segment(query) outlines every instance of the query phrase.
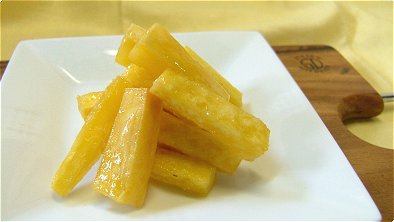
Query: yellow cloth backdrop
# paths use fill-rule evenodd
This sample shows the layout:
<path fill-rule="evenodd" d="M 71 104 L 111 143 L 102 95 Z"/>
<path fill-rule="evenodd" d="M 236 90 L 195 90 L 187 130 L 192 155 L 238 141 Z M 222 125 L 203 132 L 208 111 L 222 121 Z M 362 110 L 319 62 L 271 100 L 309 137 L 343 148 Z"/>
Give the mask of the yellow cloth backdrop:
<path fill-rule="evenodd" d="M 282 45 L 325 44 L 330 45 L 337 49 L 360 73 L 378 92 L 393 92 L 393 2 L 383 2 L 141 2 L 119 1 L 88 1 L 84 2 L 70 1 L 48 1 L 30 2 L 2 1 L 1 6 L 1 60 L 8 60 L 19 41 L 27 39 L 76 36 L 111 35 L 122 34 L 131 22 L 147 27 L 156 22 L 163 24 L 172 32 L 183 32 L 221 30 L 253 30 L 262 33 L 271 45 Z M 352 123 L 347 126 L 352 132 L 365 140 L 382 147 L 393 148 L 393 103 L 387 103 L 383 114 L 371 120 Z"/>

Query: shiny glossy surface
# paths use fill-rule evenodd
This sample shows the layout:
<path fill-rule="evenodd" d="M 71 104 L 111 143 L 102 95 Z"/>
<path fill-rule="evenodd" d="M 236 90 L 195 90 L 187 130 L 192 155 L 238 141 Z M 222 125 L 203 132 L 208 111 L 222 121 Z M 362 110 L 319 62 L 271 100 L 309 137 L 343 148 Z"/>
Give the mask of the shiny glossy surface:
<path fill-rule="evenodd" d="M 52 188 L 59 196 L 66 196 L 86 174 L 98 159 L 105 148 L 115 119 L 116 114 L 119 108 L 125 88 L 127 87 L 127 82 L 120 76 L 114 79 L 105 90 L 98 103 L 93 107 L 80 131 L 69 151 L 56 173 L 52 181 Z"/>
<path fill-rule="evenodd" d="M 118 202 L 131 205 L 135 207 L 142 207 L 144 203 L 157 145 L 157 139 L 159 130 L 160 116 L 162 108 L 161 101 L 154 96 L 150 95 L 147 88 L 129 88 L 126 89 L 109 138 L 108 143 L 94 181 L 94 189 Z"/>
<path fill-rule="evenodd" d="M 158 97 L 177 115 L 194 123 L 203 129 L 209 132 L 219 141 L 225 145 L 231 155 L 240 157 L 246 160 L 254 160 L 265 152 L 268 148 L 270 131 L 262 120 L 248 113 L 217 95 L 207 87 L 194 81 L 181 73 L 168 69 L 154 82 L 149 91 Z"/>
<path fill-rule="evenodd" d="M 209 133 L 193 124 L 184 121 L 164 111 L 163 110 L 160 125 L 160 129 L 158 141 L 159 144 L 169 147 L 177 151 L 207 162 L 218 168 L 220 170 L 229 174 L 233 174 L 239 166 L 241 159 L 239 156 L 230 155 L 227 151 L 226 146 Z M 100 96 L 101 92 L 97 92 L 93 93 L 90 93 L 79 96 L 78 106 L 82 116 L 85 114 L 80 110 L 90 110 L 95 105 L 94 101 L 97 101 Z"/>
<path fill-rule="evenodd" d="M 78 105 L 78 109 L 83 119 L 86 119 L 88 115 L 91 111 L 95 104 L 99 101 L 101 96 L 103 92 L 101 91 L 97 92 L 91 92 L 83 95 L 79 95 L 77 98 Z"/>
<path fill-rule="evenodd" d="M 179 153 L 158 147 L 156 154 L 151 177 L 156 180 L 174 186 L 194 195 L 201 196 L 207 196 L 214 184 L 216 175 L 216 168 L 204 162 Z"/>
<path fill-rule="evenodd" d="M 237 106 L 242 107 L 242 93 L 236 88 L 227 80 L 219 73 L 208 63 L 188 46 L 186 46 L 185 49 L 190 56 L 195 60 L 200 63 L 201 66 L 212 76 L 213 76 L 216 81 L 223 87 L 230 97 L 228 101 Z"/>
<path fill-rule="evenodd" d="M 159 144 L 167 146 L 177 151 L 207 162 L 218 168 L 220 170 L 229 174 L 233 174 L 237 169 L 241 161 L 240 155 L 231 155 L 226 146 L 207 131 L 203 130 L 195 125 L 189 124 L 182 120 L 166 112 L 162 112 L 162 120 L 160 125 Z"/>
<path fill-rule="evenodd" d="M 142 38 L 145 34 L 146 30 L 139 26 L 135 24 L 131 24 L 122 40 L 115 58 L 115 60 L 117 63 L 126 67 L 131 63 L 129 59 L 128 60 L 128 55 L 130 51 L 135 45 L 137 41 Z"/>
<path fill-rule="evenodd" d="M 161 116 L 158 143 L 163 145 L 170 146 L 170 148 L 189 155 L 199 159 L 199 160 L 186 156 L 176 152 L 167 151 L 162 149 L 156 152 L 151 176 L 156 180 L 165 184 L 174 186 L 193 194 L 200 195 L 207 195 L 213 185 L 216 169 L 212 165 L 230 174 L 236 171 L 241 160 L 239 158 L 229 157 L 220 143 L 212 138 L 209 133 L 195 126 L 187 124 L 169 113 L 162 111 Z M 100 183 L 98 189 L 110 197 L 114 197 L 116 191 L 118 197 L 121 184 L 120 177 L 114 175 L 113 165 L 119 165 L 121 161 L 119 152 L 114 154 L 114 150 L 109 152 L 105 161 L 105 165 L 101 171 L 100 175 L 95 176 Z M 91 101 L 96 101 L 101 97 L 101 92 L 94 92 L 79 96 L 78 104 L 79 110 L 89 110 L 95 105 Z M 115 132 L 119 136 L 125 137 L 131 124 L 124 123 L 126 127 L 117 127 L 117 130 L 123 132 Z M 120 144 L 117 148 L 123 150 L 131 140 L 126 140 Z M 110 143 L 117 143 L 116 134 L 113 139 L 110 139 Z M 119 123 L 124 122 L 130 122 L 129 120 L 118 118 Z M 125 112 L 123 110 L 120 114 L 124 117 Z M 108 178 L 114 178 L 112 184 Z M 80 111 L 82 116 L 84 114 Z M 113 144 L 108 145 L 114 146 Z"/>
<path fill-rule="evenodd" d="M 215 77 L 211 75 L 196 61 L 187 53 L 183 46 L 178 43 L 164 27 L 158 24 L 154 24 L 149 28 L 145 37 L 140 40 L 130 52 L 129 57 L 130 61 L 138 65 L 147 69 L 151 69 L 159 75 L 168 67 L 181 72 L 185 72 L 197 81 L 201 82 L 203 84 L 225 99 L 229 99 L 229 95 L 223 87 L 223 86 L 216 81 Z"/>
<path fill-rule="evenodd" d="M 122 37 L 94 37 L 25 41 L 19 45 L 8 65 L 2 80 L 1 160 L 2 168 L 2 220 L 9 220 L 368 220 L 379 221 L 380 215 L 371 198 L 326 127 L 264 38 L 258 32 L 210 32 L 206 33 L 184 33 L 174 35 L 184 45 L 188 45 L 222 74 L 243 93 L 244 109 L 264 120 L 272 131 L 269 151 L 252 163 L 243 162 L 233 177 L 218 173 L 215 187 L 205 199 L 196 199 L 155 186 L 151 186 L 146 204 L 141 210 L 131 210 L 129 206 L 116 205 L 90 188 L 91 183 L 95 176 L 95 170 L 91 170 L 76 187 L 72 195 L 64 199 L 58 199 L 50 188 L 49 184 L 59 164 L 67 153 L 83 123 L 75 99 L 77 95 L 104 89 L 110 79 L 122 72 L 123 67 L 114 63 L 114 54 L 108 53 L 117 50 Z M 58 67 L 62 68 L 81 83 L 75 82 Z"/>

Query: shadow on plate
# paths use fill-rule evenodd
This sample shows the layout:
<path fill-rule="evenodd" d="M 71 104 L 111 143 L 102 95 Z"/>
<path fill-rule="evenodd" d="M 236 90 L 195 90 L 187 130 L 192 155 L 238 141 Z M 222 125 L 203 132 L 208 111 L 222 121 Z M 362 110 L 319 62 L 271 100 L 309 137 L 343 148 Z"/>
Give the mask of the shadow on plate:
<path fill-rule="evenodd" d="M 218 175 L 215 187 L 222 188 L 227 190 L 229 189 L 233 191 L 237 190 L 241 191 L 250 189 L 254 186 L 259 186 L 262 184 L 267 183 L 278 175 L 280 168 L 279 162 L 275 159 L 273 155 L 266 154 L 261 157 L 253 162 L 243 161 L 238 169 L 234 175 L 228 175 L 220 173 Z"/>
<path fill-rule="evenodd" d="M 212 191 L 205 197 L 201 197 L 190 194 L 175 187 L 170 186 L 157 181 L 151 180 L 144 207 L 140 209 L 131 206 L 118 203 L 98 193 L 91 188 L 89 183 L 76 187 L 66 198 L 62 199 L 54 194 L 54 199 L 58 202 L 62 202 L 71 207 L 75 207 L 83 205 L 94 205 L 103 210 L 118 214 L 136 216 L 154 212 L 164 212 L 200 204 L 206 201 L 213 201 L 217 198 L 233 198 L 239 195 L 245 195 L 254 194 L 259 195 L 259 189 L 272 181 L 280 173 L 281 167 L 278 160 L 271 154 L 268 153 L 253 162 L 243 162 L 235 174 L 232 176 L 217 172 L 217 179 Z"/>
<path fill-rule="evenodd" d="M 53 199 L 57 202 L 61 202 L 71 207 L 85 205 L 90 204 L 94 204 L 98 202 L 102 202 L 106 201 L 106 198 L 93 190 L 90 184 L 86 184 L 82 186 L 78 186 L 73 190 L 72 190 L 68 196 L 63 198 L 53 193 Z"/>

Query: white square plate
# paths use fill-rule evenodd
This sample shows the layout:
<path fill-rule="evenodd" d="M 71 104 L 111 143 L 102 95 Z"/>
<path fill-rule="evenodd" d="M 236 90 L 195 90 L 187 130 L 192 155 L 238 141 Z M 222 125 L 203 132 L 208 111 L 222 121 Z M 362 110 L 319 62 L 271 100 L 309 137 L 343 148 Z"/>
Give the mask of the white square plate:
<path fill-rule="evenodd" d="M 258 32 L 208 32 L 175 34 L 176 38 L 183 44 L 191 47 L 209 62 L 244 94 L 244 108 L 267 123 L 272 132 L 269 151 L 254 162 L 244 162 L 234 176 L 218 175 L 216 185 L 207 198 L 196 198 L 183 195 L 153 184 L 150 188 L 144 209 L 137 209 L 117 204 L 90 189 L 89 185 L 96 172 L 93 168 L 67 198 L 59 199 L 50 189 L 51 179 L 68 150 L 83 123 L 77 109 L 76 96 L 94 90 L 102 90 L 109 81 L 124 69 L 113 62 L 121 37 L 117 36 L 35 40 L 21 42 L 16 49 L 2 79 L 2 148 L 1 152 L 2 170 L 1 180 L 2 220 L 210 220 L 380 220 L 380 214 L 370 196 L 333 138 L 315 111 L 269 45 Z"/>

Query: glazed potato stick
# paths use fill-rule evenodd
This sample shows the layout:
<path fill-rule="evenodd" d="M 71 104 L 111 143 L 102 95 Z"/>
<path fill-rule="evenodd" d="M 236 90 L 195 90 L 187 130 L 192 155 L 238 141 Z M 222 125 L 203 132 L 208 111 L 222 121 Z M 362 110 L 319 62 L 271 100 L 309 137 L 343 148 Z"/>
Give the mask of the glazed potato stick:
<path fill-rule="evenodd" d="M 158 24 L 153 24 L 144 37 L 140 39 L 130 52 L 129 57 L 130 61 L 147 69 L 150 69 L 159 75 L 167 68 L 171 68 L 178 71 L 183 72 L 188 75 L 193 79 L 203 84 L 214 92 L 227 100 L 229 99 L 229 96 L 225 89 L 205 69 L 187 53 L 183 46 L 178 43 L 164 27 Z"/>
<path fill-rule="evenodd" d="M 189 47 L 183 47 L 161 24 L 154 24 L 147 30 L 135 24 L 131 24 L 122 39 L 115 58 L 115 62 L 125 67 L 125 72 L 117 77 L 101 92 L 93 92 L 77 97 L 78 108 L 85 121 L 69 151 L 59 167 L 52 181 L 52 189 L 60 196 L 67 196 L 102 155 L 102 159 L 92 184 L 93 189 L 115 201 L 139 208 L 144 204 L 150 178 L 199 196 L 206 196 L 211 190 L 214 184 L 217 170 L 232 175 L 237 169 L 242 160 L 252 161 L 264 153 L 268 148 L 270 131 L 261 120 L 242 110 L 242 93 L 222 76 L 210 65 Z"/>
<path fill-rule="evenodd" d="M 188 46 L 186 46 L 185 49 L 190 56 L 195 60 L 200 63 L 203 68 L 212 76 L 213 76 L 218 83 L 222 85 L 222 86 L 226 91 L 229 95 L 230 97 L 229 101 L 235 105 L 239 107 L 242 107 L 242 93 L 228 81 L 220 74 L 208 63 Z"/>
<path fill-rule="evenodd" d="M 203 85 L 189 78 L 182 73 L 167 69 L 152 85 L 150 92 L 160 98 L 171 110 L 176 115 L 193 122 L 203 129 L 209 132 L 217 139 L 223 143 L 229 148 L 228 152 L 235 156 L 237 155 L 241 158 L 249 161 L 253 160 L 265 152 L 268 148 L 269 130 L 261 120 L 246 112 L 222 98 Z"/>
<path fill-rule="evenodd" d="M 212 166 L 202 161 L 198 160 L 188 156 L 158 147 L 156 154 L 151 177 L 156 180 L 179 188 L 185 191 L 193 194 L 202 196 L 206 196 L 212 188 L 215 181 L 216 169 Z"/>
<path fill-rule="evenodd" d="M 138 41 L 146 34 L 146 30 L 139 26 L 135 24 L 131 24 L 123 38 L 118 50 L 117 54 L 114 61 L 121 65 L 127 67 L 131 63 L 129 59 L 128 60 L 128 55 L 131 50 Z"/>
<path fill-rule="evenodd" d="M 130 87 L 143 88 L 150 88 L 153 82 L 157 77 L 157 75 L 148 70 L 138 66 L 134 64 L 130 64 L 127 68 L 124 75 L 123 74 L 124 79 L 128 81 Z M 103 92 L 99 91 L 97 92 L 91 92 L 77 97 L 78 107 L 80 114 L 85 120 L 87 116 L 96 103 L 98 102 Z"/>
<path fill-rule="evenodd" d="M 101 96 L 103 92 L 101 91 L 97 92 L 91 92 L 83 95 L 77 96 L 78 109 L 83 119 L 86 119 L 88 115 L 91 111 L 95 104 L 99 101 Z"/>
<path fill-rule="evenodd" d="M 219 169 L 219 170 L 228 174 L 234 174 L 242 159 L 237 156 L 232 156 L 227 152 L 226 145 L 217 140 L 208 132 L 192 124 L 186 122 L 168 113 L 163 111 L 160 124 L 160 129 L 158 141 L 159 144 L 164 145 L 179 152 L 198 159 L 203 160 Z M 95 104 L 91 104 L 92 100 L 100 98 L 100 92 L 93 92 L 78 97 L 78 104 L 79 110 L 88 110 Z M 81 114 L 83 116 L 82 111 Z"/>
<path fill-rule="evenodd" d="M 160 125 L 159 144 L 167 146 L 177 151 L 207 162 L 216 167 L 221 171 L 232 175 L 238 167 L 241 161 L 240 157 L 231 155 L 227 150 L 226 144 L 224 144 L 214 138 L 212 134 L 194 125 L 189 124 L 166 112 L 162 112 L 162 120 Z"/>
<path fill-rule="evenodd" d="M 158 181 L 178 188 L 195 195 L 206 195 L 210 190 L 214 182 L 215 168 L 205 162 L 192 157 L 193 155 L 186 156 L 176 152 L 157 147 L 154 164 L 152 170 L 151 177 Z M 169 113 L 161 112 L 161 129 L 159 135 L 159 140 L 162 136 L 162 144 L 171 145 L 175 147 L 191 147 L 199 155 L 203 155 L 203 159 L 210 159 L 205 157 L 213 145 L 207 144 L 203 146 L 206 150 L 200 152 L 198 146 L 206 139 L 202 138 L 198 138 L 198 133 L 194 135 L 189 134 L 196 132 L 208 133 L 195 127 L 189 126 Z M 103 92 L 91 92 L 78 97 L 78 107 L 82 116 L 86 118 L 90 111 L 99 100 Z M 230 173 L 234 172 L 240 162 L 229 158 L 227 161 L 220 161 L 217 167 L 224 168 L 220 170 Z M 173 131 L 183 133 L 183 135 L 179 135 L 175 133 L 168 135 L 168 131 Z M 224 159 L 223 153 L 217 153 L 217 158 Z M 180 148 L 174 149 L 187 153 L 187 150 Z M 188 140 L 189 136 L 193 136 L 194 140 Z M 174 141 L 173 143 L 171 139 L 167 142 L 165 141 L 172 137 Z M 177 143 L 178 139 L 185 142 Z M 216 161 L 214 159 L 211 164 L 214 165 Z M 191 130 L 187 131 L 189 127 Z M 211 158 L 215 159 L 213 155 Z M 84 114 L 86 111 L 86 117 Z"/>
<path fill-rule="evenodd" d="M 104 92 L 97 104 L 93 107 L 67 155 L 61 164 L 54 177 L 52 183 L 52 188 L 59 196 L 66 196 L 84 176 L 98 159 L 104 149 L 111 131 L 114 120 L 119 108 L 125 88 L 129 86 L 129 84 L 124 78 L 124 76 L 118 76 L 111 82 Z"/>
<path fill-rule="evenodd" d="M 195 195 L 207 195 L 214 183 L 216 169 L 204 161 L 211 162 L 211 163 L 223 171 L 229 173 L 233 173 L 236 169 L 240 161 L 229 158 L 225 159 L 226 153 L 222 153 L 215 151 L 216 155 L 208 155 L 216 149 L 212 140 L 213 145 L 203 141 L 207 140 L 202 136 L 197 134 L 207 135 L 208 133 L 196 127 L 190 126 L 174 116 L 166 112 L 162 112 L 161 115 L 159 138 L 163 141 L 161 143 L 166 145 L 175 147 L 174 149 L 185 153 L 192 152 L 203 158 L 192 158 L 193 154 L 186 156 L 179 153 L 158 147 L 155 155 L 155 159 L 152 171 L 151 178 L 163 183 L 173 186 Z M 81 115 L 83 115 L 82 110 L 89 111 L 95 105 L 90 102 L 94 101 L 97 102 L 100 98 L 102 92 L 93 92 L 79 96 L 78 103 Z M 216 158 L 224 160 L 222 161 L 217 161 Z M 191 135 L 194 139 L 188 139 Z M 198 159 L 206 160 L 205 161 L 197 160 Z"/>
<path fill-rule="evenodd" d="M 94 106 L 100 99 L 101 96 L 103 92 L 101 91 L 97 91 L 99 92 L 92 92 L 77 96 L 77 99 L 78 109 L 80 113 L 84 120 L 86 120 L 86 118 Z"/>
<path fill-rule="evenodd" d="M 131 50 L 135 48 L 133 55 L 137 55 L 137 57 L 133 56 L 134 61 L 136 61 L 141 64 L 145 64 L 144 61 L 151 60 L 149 57 L 155 57 L 153 52 L 146 48 L 144 44 L 140 44 L 135 47 L 138 41 L 146 36 L 146 30 L 143 28 L 135 24 L 131 24 L 128 29 L 121 43 L 116 56 L 116 62 L 121 65 L 127 67 L 131 62 L 128 56 Z M 185 49 L 192 59 L 196 60 L 205 70 L 207 74 L 212 76 L 224 89 L 230 97 L 230 102 L 238 106 L 242 107 L 242 96 L 241 92 L 237 89 L 229 82 L 224 78 L 210 65 L 194 51 L 190 47 L 186 46 Z M 155 61 L 163 61 L 160 65 L 156 64 L 148 67 L 153 70 L 153 72 L 157 74 L 156 77 L 167 67 L 166 63 L 156 56 Z"/>
<path fill-rule="evenodd" d="M 143 68 L 140 66 L 136 65 L 133 63 L 132 62 L 126 70 L 126 72 L 133 72 L 128 76 L 130 76 L 130 80 L 136 87 L 140 87 L 149 88 L 151 87 L 153 83 L 156 79 L 161 73 L 159 75 L 158 73 L 153 71 L 150 69 Z M 135 66 L 139 67 L 142 71 L 135 72 L 135 68 L 132 67 Z M 138 48 L 138 46 L 137 46 L 133 48 Z"/>
<path fill-rule="evenodd" d="M 122 102 L 118 113 L 100 166 L 94 181 L 94 188 L 101 193 L 118 202 L 131 205 L 135 207 L 142 207 L 147 190 L 152 168 L 157 145 L 157 140 L 159 129 L 160 116 L 162 108 L 161 101 L 153 95 L 149 94 L 147 88 L 131 88 L 125 90 Z"/>

